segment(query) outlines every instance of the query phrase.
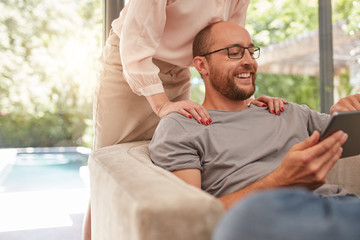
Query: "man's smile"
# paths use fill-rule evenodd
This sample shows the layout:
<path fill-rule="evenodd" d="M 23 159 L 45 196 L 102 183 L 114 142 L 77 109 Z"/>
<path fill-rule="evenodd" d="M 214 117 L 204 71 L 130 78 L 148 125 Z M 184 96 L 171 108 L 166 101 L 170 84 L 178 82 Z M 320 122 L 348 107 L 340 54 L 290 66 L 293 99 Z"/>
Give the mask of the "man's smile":
<path fill-rule="evenodd" d="M 235 81 L 241 83 L 245 83 L 249 84 L 250 82 L 252 85 L 252 73 L 248 72 L 244 73 L 240 73 L 235 75 Z"/>
<path fill-rule="evenodd" d="M 234 77 L 241 78 L 249 78 L 250 77 L 250 73 L 241 73 L 239 74 L 238 74 Z"/>

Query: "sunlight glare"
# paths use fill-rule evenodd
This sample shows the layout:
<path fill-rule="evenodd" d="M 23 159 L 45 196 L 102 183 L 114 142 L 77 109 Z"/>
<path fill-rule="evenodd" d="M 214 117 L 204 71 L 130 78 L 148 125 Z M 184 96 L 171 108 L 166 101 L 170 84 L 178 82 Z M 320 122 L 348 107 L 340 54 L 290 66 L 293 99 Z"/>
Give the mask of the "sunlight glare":
<path fill-rule="evenodd" d="M 83 214 L 88 203 L 89 194 L 87 189 L 65 189 L 63 190 L 37 191 L 27 192 L 0 193 L 0 232 L 27 230 L 72 226 L 71 214 Z"/>

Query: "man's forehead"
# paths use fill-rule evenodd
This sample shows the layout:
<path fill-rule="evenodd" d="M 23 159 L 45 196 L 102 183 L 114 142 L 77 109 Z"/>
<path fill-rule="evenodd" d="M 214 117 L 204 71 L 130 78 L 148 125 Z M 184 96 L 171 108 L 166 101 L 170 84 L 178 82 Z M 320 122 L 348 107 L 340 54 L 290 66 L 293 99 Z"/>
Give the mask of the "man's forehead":
<path fill-rule="evenodd" d="M 246 29 L 234 23 L 230 23 L 224 22 L 225 23 L 221 23 L 214 25 L 213 32 L 212 30 L 213 45 L 224 46 L 230 46 L 234 45 L 245 46 L 249 46 L 253 45 L 251 38 L 249 34 Z"/>

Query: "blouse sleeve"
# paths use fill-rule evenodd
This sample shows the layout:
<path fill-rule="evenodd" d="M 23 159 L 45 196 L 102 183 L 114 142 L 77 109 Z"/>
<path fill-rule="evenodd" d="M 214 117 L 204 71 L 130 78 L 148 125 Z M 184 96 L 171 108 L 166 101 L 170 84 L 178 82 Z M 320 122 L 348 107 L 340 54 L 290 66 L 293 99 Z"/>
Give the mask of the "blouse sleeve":
<path fill-rule="evenodd" d="M 247 10 L 250 0 L 239 0 L 237 2 L 232 15 L 230 17 L 229 21 L 233 21 L 236 22 L 242 26 L 245 26 L 246 20 L 246 16 Z"/>
<path fill-rule="evenodd" d="M 162 82 L 158 76 L 159 70 L 157 66 L 152 63 L 152 59 L 159 45 L 164 30 L 166 19 L 166 0 L 138 0 L 136 1 L 130 1 L 124 20 L 120 37 L 120 53 L 123 66 L 123 72 L 126 80 L 134 93 L 146 96 L 164 92 Z"/>

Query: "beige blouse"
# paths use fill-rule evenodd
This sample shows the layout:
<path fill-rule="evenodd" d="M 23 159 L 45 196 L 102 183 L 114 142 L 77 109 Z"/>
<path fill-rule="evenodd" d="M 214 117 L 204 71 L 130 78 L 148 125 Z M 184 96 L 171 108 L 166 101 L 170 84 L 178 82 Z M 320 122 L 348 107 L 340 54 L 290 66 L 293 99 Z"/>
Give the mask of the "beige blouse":
<path fill-rule="evenodd" d="M 221 20 L 234 21 L 244 26 L 246 17 L 247 8 L 250 0 L 130 0 L 121 12 L 119 17 L 112 22 L 112 28 L 121 40 L 119 49 L 123 66 L 124 75 L 131 88 L 136 94 L 147 96 L 163 92 L 164 90 L 160 79 L 158 76 L 159 69 L 152 62 L 153 57 L 169 63 L 183 67 L 189 67 L 192 63 L 192 43 L 195 36 L 200 30 L 209 24 Z"/>

